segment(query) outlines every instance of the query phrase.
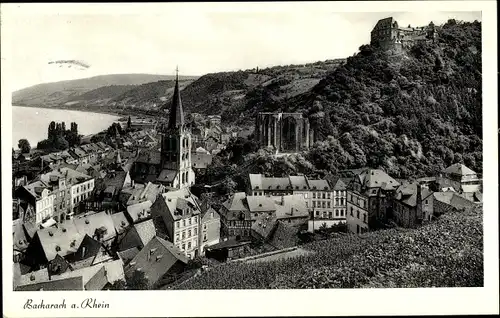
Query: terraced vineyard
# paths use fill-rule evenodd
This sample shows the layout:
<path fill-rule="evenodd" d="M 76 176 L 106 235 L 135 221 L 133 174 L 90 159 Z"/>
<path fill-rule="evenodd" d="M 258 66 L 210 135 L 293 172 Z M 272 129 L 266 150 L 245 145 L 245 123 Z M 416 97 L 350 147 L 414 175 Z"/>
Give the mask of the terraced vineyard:
<path fill-rule="evenodd" d="M 483 287 L 483 247 L 482 206 L 472 210 L 452 212 L 429 224 L 416 229 L 394 229 L 368 233 L 360 236 L 350 235 L 304 245 L 304 248 L 316 252 L 312 254 L 266 262 L 232 263 L 215 266 L 182 286 L 182 289 L 258 289 L 281 288 L 364 288 L 431 287 Z"/>

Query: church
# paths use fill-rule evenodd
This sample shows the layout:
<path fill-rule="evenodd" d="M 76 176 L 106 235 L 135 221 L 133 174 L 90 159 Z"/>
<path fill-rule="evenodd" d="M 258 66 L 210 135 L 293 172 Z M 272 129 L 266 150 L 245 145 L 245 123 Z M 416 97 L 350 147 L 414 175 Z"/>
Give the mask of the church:
<path fill-rule="evenodd" d="M 159 183 L 171 189 L 180 189 L 192 186 L 195 182 L 195 174 L 192 168 L 191 159 L 191 151 L 192 143 L 191 136 L 186 127 L 180 93 L 178 74 L 177 74 L 172 102 L 169 113 L 168 124 L 161 129 L 161 151 L 150 151 L 139 154 L 135 161 L 131 170 L 131 178 L 138 183 L 149 183 L 147 182 Z"/>

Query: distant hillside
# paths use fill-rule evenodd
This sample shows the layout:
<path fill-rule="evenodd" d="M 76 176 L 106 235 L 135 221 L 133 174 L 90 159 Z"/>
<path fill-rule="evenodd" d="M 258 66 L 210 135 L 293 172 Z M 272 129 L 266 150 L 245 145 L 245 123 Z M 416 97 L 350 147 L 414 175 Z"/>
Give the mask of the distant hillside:
<path fill-rule="evenodd" d="M 182 92 L 183 103 L 188 112 L 196 112 L 208 114 L 221 114 L 223 121 L 244 124 L 253 123 L 253 117 L 258 111 L 267 110 L 271 111 L 284 107 L 285 100 L 308 91 L 318 83 L 322 77 L 333 71 L 346 60 L 338 59 L 328 61 L 299 65 L 277 66 L 264 69 L 255 69 L 242 71 L 214 73 L 205 75 L 186 87 Z"/>
<path fill-rule="evenodd" d="M 104 89 L 101 96 L 95 92 L 93 93 L 97 99 L 107 98 L 105 96 L 113 95 L 117 91 L 122 91 L 123 86 L 136 85 L 162 80 L 171 80 L 175 77 L 171 75 L 135 74 L 112 74 L 110 75 L 104 75 L 81 79 L 41 84 L 19 90 L 13 93 L 12 102 L 14 105 L 37 106 L 35 105 L 52 106 L 59 106 L 74 100 L 78 96 L 98 88 L 109 86 L 121 86 L 110 89 Z M 89 95 L 83 98 L 88 99 Z"/>

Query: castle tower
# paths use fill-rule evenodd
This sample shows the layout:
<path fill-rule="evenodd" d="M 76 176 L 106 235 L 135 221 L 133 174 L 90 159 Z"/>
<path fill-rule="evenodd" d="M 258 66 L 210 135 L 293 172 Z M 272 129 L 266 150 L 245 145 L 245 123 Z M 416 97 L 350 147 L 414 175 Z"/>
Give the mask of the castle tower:
<path fill-rule="evenodd" d="M 195 178 L 191 163 L 191 148 L 192 146 L 190 133 L 186 130 L 183 110 L 180 93 L 178 77 L 178 70 L 176 70 L 176 81 L 169 114 L 168 123 L 162 132 L 161 151 L 161 167 L 162 171 L 156 180 L 168 186 L 180 189 L 181 188 L 188 187 L 194 184 Z"/>

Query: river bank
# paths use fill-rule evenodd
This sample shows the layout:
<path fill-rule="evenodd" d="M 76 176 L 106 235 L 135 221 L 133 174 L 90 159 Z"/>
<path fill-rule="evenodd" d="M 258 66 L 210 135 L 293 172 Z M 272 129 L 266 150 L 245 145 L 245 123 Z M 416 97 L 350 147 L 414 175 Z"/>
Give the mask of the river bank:
<path fill-rule="evenodd" d="M 102 106 L 90 107 L 80 107 L 59 105 L 55 106 L 39 105 L 22 105 L 15 105 L 19 107 L 35 108 L 39 108 L 57 110 L 63 110 L 84 112 L 91 113 L 97 113 L 110 115 L 120 117 L 119 121 L 126 121 L 128 118 L 128 116 L 142 117 L 151 118 L 157 118 L 158 114 L 151 114 L 147 111 L 138 109 L 103 109 Z"/>
<path fill-rule="evenodd" d="M 69 129 L 70 123 L 75 122 L 78 126 L 78 130 L 79 134 L 84 136 L 94 134 L 102 131 L 108 128 L 112 123 L 127 120 L 128 117 L 118 113 L 105 111 L 95 112 L 88 108 L 86 111 L 74 109 L 49 107 L 29 107 L 18 105 L 12 105 L 12 139 L 13 147 L 17 147 L 19 139 L 27 139 L 32 148 L 36 147 L 37 143 L 47 138 L 47 130 L 49 125 L 52 121 L 57 122 L 64 122 Z"/>

